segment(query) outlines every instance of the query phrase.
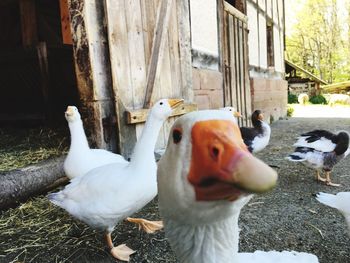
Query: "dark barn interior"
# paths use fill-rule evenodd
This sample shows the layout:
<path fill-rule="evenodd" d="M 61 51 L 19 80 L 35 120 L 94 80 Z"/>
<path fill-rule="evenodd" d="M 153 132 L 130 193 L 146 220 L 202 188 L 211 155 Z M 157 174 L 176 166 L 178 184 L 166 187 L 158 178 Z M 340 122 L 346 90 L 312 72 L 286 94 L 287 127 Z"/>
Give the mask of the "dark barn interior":
<path fill-rule="evenodd" d="M 9 123 L 43 123 L 64 121 L 63 114 L 67 105 L 78 105 L 78 94 L 74 67 L 72 42 L 71 38 L 66 0 L 47 1 L 43 0 L 6 0 L 0 2 L 0 90 L 1 94 L 0 113 L 0 124 Z"/>

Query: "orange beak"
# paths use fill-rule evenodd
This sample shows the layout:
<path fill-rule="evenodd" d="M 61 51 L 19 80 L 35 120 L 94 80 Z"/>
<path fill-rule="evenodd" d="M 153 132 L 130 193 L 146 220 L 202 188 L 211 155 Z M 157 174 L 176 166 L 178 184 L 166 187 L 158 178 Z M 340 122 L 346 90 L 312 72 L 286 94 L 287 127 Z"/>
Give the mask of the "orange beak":
<path fill-rule="evenodd" d="M 173 109 L 177 107 L 183 103 L 185 101 L 182 99 L 168 99 L 168 102 L 171 108 Z"/>
<path fill-rule="evenodd" d="M 65 113 L 66 116 L 72 116 L 74 113 L 73 107 L 69 106 L 68 106 Z"/>
<path fill-rule="evenodd" d="M 197 122 L 193 127 L 191 132 L 192 140 L 192 156 L 188 180 L 194 187 L 197 201 L 229 200 L 232 201 L 237 199 L 242 193 L 249 193 L 266 192 L 275 186 L 277 179 L 277 173 L 267 165 L 250 154 L 242 139 L 239 128 L 234 122 L 227 120 L 211 120 Z"/>
<path fill-rule="evenodd" d="M 242 117 L 241 113 L 237 111 L 233 113 L 234 117 L 238 118 L 236 117 Z"/>

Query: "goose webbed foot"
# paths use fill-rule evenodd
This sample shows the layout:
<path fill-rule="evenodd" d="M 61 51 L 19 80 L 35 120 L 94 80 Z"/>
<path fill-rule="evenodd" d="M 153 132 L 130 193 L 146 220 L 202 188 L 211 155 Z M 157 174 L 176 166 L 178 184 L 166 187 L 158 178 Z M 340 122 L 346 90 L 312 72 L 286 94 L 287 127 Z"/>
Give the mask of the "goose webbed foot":
<path fill-rule="evenodd" d="M 326 172 L 326 185 L 331 186 L 338 187 L 342 185 L 340 184 L 336 184 L 331 182 L 330 176 L 330 172 Z"/>
<path fill-rule="evenodd" d="M 341 186 L 341 184 L 332 183 L 331 181 L 326 181 L 326 185 L 328 186 L 332 186 L 337 187 Z"/>
<path fill-rule="evenodd" d="M 114 247 L 111 236 L 111 233 L 106 233 L 106 241 L 107 245 L 110 249 L 110 252 L 113 257 L 119 260 L 128 262 L 130 259 L 130 255 L 136 252 L 124 244 L 119 245 L 115 247 Z"/>
<path fill-rule="evenodd" d="M 137 218 L 131 218 L 129 217 L 125 220 L 129 222 L 138 224 L 139 228 L 139 229 L 143 229 L 146 233 L 153 233 L 163 228 L 163 222 L 161 221 L 150 221 L 145 219 Z"/>

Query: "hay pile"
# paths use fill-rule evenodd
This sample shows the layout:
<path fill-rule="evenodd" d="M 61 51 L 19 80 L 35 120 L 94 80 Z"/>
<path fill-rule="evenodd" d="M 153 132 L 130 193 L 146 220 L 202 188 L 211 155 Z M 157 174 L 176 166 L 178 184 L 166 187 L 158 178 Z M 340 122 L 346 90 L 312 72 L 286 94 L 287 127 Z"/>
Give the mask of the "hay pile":
<path fill-rule="evenodd" d="M 23 204 L 19 207 L 14 209 L 10 209 L 0 215 L 0 262 L 18 262 L 41 262 L 45 259 L 49 262 L 71 262 L 71 258 L 79 258 L 79 254 L 85 253 L 90 250 L 103 253 L 103 246 L 96 247 L 94 244 L 102 242 L 96 239 L 96 232 L 72 219 L 68 214 L 50 204 L 43 195 Z M 67 254 L 56 255 L 57 247 L 61 251 L 67 251 Z"/>
<path fill-rule="evenodd" d="M 14 169 L 21 168 L 28 165 L 37 163 L 41 161 L 67 153 L 69 142 L 69 131 L 66 127 L 53 129 L 54 128 L 42 127 L 38 128 L 0 128 L 0 173 Z"/>

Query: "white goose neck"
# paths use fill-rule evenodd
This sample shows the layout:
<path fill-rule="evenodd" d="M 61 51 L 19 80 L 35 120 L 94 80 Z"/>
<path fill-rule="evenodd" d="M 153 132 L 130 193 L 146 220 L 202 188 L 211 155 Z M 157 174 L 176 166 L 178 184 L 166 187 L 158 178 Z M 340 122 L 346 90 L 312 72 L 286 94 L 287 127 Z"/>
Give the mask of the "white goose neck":
<path fill-rule="evenodd" d="M 89 149 L 89 145 L 86 136 L 83 126 L 83 124 L 81 120 L 76 120 L 76 121 L 68 123 L 70 131 L 71 138 L 70 151 L 85 151 Z"/>
<path fill-rule="evenodd" d="M 158 120 L 160 119 L 155 118 L 150 114 L 147 119 L 141 135 L 135 146 L 132 156 L 130 164 L 134 166 L 141 167 L 146 167 L 151 162 L 155 164 L 155 160 L 154 153 L 155 147 L 160 130 L 163 124 L 163 120 Z"/>
<path fill-rule="evenodd" d="M 187 225 L 181 224 L 175 221 L 164 218 L 165 228 L 166 235 L 170 243 L 178 258 L 179 262 L 184 263 L 216 263 L 218 262 L 233 263 L 237 262 L 239 235 L 238 221 L 239 213 L 224 220 L 215 222 L 210 224 L 200 225 Z"/>

